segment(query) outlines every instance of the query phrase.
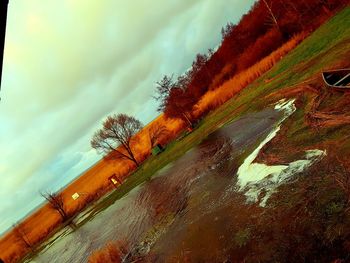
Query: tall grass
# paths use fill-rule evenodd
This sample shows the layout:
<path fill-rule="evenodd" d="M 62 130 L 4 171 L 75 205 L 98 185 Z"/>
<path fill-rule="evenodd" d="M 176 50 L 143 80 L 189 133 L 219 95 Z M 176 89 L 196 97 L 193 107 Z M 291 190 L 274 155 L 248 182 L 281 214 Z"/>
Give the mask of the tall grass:
<path fill-rule="evenodd" d="M 237 74 L 227 81 L 221 86 L 214 90 L 209 90 L 200 100 L 194 107 L 194 116 L 198 117 L 203 115 L 216 108 L 224 103 L 251 83 L 269 70 L 284 56 L 292 50 L 303 40 L 307 37 L 307 33 L 303 32 L 294 36 L 293 38 L 284 44 L 279 48 L 263 59 L 249 68 Z"/>
<path fill-rule="evenodd" d="M 126 245 L 119 241 L 120 242 L 109 243 L 104 247 L 101 249 L 96 251 L 89 257 L 88 262 L 89 263 L 121 263 L 123 255 L 126 253 Z"/>

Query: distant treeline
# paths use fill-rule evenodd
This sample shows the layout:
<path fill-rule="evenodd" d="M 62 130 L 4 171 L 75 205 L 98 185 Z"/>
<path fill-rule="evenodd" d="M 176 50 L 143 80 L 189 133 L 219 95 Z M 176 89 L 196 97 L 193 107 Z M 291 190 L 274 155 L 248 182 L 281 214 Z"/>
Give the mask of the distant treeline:
<path fill-rule="evenodd" d="M 196 119 L 193 115 L 193 107 L 201 98 L 206 93 L 210 90 L 215 90 L 225 82 L 237 74 L 247 69 L 258 62 L 288 41 L 294 36 L 303 32 L 312 32 L 336 12 L 350 2 L 349 0 L 260 0 L 256 2 L 248 13 L 242 17 L 238 24 L 229 23 L 221 29 L 222 41 L 219 47 L 216 51 L 209 49 L 207 54 L 197 54 L 192 64 L 192 68 L 182 75 L 175 79 L 171 76 L 165 76 L 162 80 L 157 83 L 157 96 L 154 97 L 160 101 L 159 111 L 164 113 L 171 118 L 180 118 L 189 124 L 193 123 Z"/>

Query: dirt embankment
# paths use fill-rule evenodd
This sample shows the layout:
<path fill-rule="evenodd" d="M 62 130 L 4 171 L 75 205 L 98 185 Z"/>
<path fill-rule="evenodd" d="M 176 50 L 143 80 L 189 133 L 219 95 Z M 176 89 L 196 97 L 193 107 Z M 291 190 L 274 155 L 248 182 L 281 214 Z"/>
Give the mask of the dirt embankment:
<path fill-rule="evenodd" d="M 257 161 L 266 163 L 270 165 L 283 164 L 289 163 L 304 154 L 306 150 L 321 148 L 327 150 L 333 157 L 345 155 L 349 154 L 350 134 L 345 130 L 349 128 L 350 120 L 350 89 L 342 91 L 337 90 L 327 87 L 324 83 L 320 72 L 306 80 L 294 86 L 284 88 L 270 94 L 262 99 L 268 102 L 274 102 L 284 98 L 296 98 L 295 103 L 298 111 L 287 120 L 276 137 L 263 148 L 257 157 Z M 333 68 L 346 68 L 350 67 L 350 63 L 340 63 Z M 341 162 L 345 165 L 345 162 Z"/>

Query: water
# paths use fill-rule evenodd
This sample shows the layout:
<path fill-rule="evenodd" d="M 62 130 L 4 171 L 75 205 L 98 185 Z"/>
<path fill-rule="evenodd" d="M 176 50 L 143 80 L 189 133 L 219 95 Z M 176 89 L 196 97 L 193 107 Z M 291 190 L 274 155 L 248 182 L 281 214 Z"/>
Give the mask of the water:
<path fill-rule="evenodd" d="M 87 262 L 89 257 L 95 250 L 103 247 L 109 242 L 118 240 L 128 245 L 128 252 L 124 262 L 131 262 L 136 259 L 142 262 L 225 262 L 231 253 L 236 253 L 233 246 L 241 241 L 237 237 L 244 220 L 263 208 L 256 203 L 259 184 L 272 174 L 275 181 L 270 181 L 270 186 L 277 185 L 284 181 L 283 172 L 287 169 L 293 170 L 293 164 L 275 169 L 258 179 L 245 181 L 243 174 L 247 175 L 260 148 L 277 133 L 282 121 L 293 113 L 293 102 L 288 101 L 268 108 L 259 112 L 248 114 L 216 131 L 198 146 L 190 150 L 183 156 L 160 171 L 148 181 L 134 189 L 126 196 L 99 214 L 92 220 L 74 232 L 58 239 L 51 247 L 41 253 L 33 262 Z M 315 152 L 308 152 L 308 166 L 314 161 Z M 248 192 L 255 193 L 255 198 L 247 199 Z M 247 157 L 242 164 L 242 156 Z M 269 187 L 274 191 L 277 189 Z"/>

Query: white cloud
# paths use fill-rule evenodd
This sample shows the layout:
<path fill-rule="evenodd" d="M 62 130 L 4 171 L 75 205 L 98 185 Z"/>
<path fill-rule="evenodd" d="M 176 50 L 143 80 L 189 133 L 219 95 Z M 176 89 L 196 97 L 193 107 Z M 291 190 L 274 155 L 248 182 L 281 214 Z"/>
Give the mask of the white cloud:
<path fill-rule="evenodd" d="M 154 118 L 156 105 L 151 99 L 155 83 L 164 74 L 179 74 L 188 68 L 196 54 L 216 46 L 220 41 L 220 29 L 227 21 L 236 21 L 247 10 L 254 1 L 226 0 L 140 0 L 136 1 L 118 0 L 99 1 L 95 0 L 29 0 L 10 0 L 0 108 L 0 147 L 2 151 L 2 158 L 0 162 L 0 213 L 7 218 L 0 227 L 0 232 L 40 202 L 37 192 L 51 185 L 57 189 L 72 179 L 97 160 L 98 156 L 90 149 L 89 139 L 104 117 L 113 112 L 123 112 L 138 116 L 144 123 Z M 28 198 L 34 202 L 28 203 Z"/>

